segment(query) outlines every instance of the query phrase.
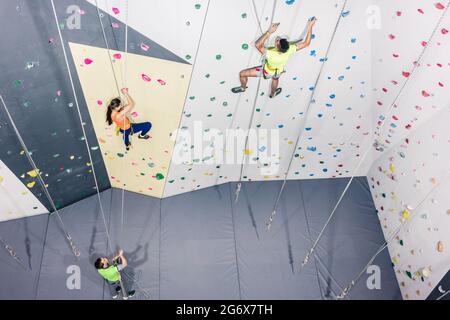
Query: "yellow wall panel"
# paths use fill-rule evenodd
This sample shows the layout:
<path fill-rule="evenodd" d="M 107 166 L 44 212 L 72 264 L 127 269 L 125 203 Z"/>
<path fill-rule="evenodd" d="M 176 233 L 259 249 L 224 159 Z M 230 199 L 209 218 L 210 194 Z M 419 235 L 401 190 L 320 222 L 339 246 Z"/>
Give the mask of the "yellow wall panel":
<path fill-rule="evenodd" d="M 151 196 L 162 197 L 175 141 L 170 140 L 171 133 L 178 128 L 181 115 L 192 69 L 191 65 L 128 53 L 125 60 L 125 53 L 113 50 L 109 51 L 113 60 L 114 74 L 106 49 L 79 44 L 69 43 L 84 95 L 109 177 L 111 186 Z M 116 136 L 115 124 L 108 126 L 106 122 L 106 113 L 108 102 L 113 98 L 118 96 L 114 73 L 115 73 L 119 87 L 128 87 L 130 94 L 137 104 L 132 112 L 132 122 L 138 123 L 148 121 L 152 123 L 149 140 L 138 139 L 136 134 L 131 137 L 132 149 L 126 151 L 122 135 Z"/>

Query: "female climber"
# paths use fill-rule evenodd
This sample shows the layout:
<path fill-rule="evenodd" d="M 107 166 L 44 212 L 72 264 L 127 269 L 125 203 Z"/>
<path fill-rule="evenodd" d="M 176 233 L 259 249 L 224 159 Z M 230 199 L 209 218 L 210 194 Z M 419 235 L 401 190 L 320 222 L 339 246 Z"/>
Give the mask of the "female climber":
<path fill-rule="evenodd" d="M 289 60 L 290 56 L 296 52 L 309 46 L 312 38 L 312 29 L 316 21 L 316 17 L 311 17 L 308 22 L 307 33 L 305 40 L 301 39 L 297 41 L 290 42 L 286 39 L 279 37 L 275 39 L 275 47 L 265 49 L 265 43 L 269 38 L 272 33 L 275 33 L 280 23 L 273 23 L 268 31 L 266 32 L 256 41 L 255 46 L 262 55 L 265 55 L 264 59 L 265 63 L 259 66 L 243 70 L 239 74 L 241 86 L 233 88 L 232 92 L 237 93 L 245 91 L 247 87 L 248 77 L 258 77 L 262 76 L 266 79 L 272 78 L 270 99 L 279 94 L 283 89 L 278 87 L 279 78 L 284 71 L 285 66 Z"/>
<path fill-rule="evenodd" d="M 131 111 L 135 105 L 134 101 L 129 94 L 127 88 L 122 88 L 122 92 L 127 98 L 129 102 L 127 105 L 123 105 L 120 98 L 115 98 L 109 103 L 106 115 L 106 120 L 109 126 L 114 122 L 119 130 L 118 131 L 124 135 L 124 142 L 127 150 L 129 150 L 131 144 L 129 140 L 130 133 L 131 134 L 142 132 L 138 136 L 138 138 L 143 139 L 149 139 L 149 135 L 147 134 L 150 130 L 152 126 L 150 122 L 136 123 L 131 123 L 128 117 Z"/>

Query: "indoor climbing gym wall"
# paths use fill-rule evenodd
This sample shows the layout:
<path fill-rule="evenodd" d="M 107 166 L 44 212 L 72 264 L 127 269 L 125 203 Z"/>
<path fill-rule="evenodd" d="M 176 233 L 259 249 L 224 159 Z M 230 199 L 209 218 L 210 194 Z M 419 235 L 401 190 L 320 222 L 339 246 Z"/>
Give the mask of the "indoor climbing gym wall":
<path fill-rule="evenodd" d="M 88 106 L 110 180 L 112 186 L 152 196 L 161 197 L 172 153 L 174 142 L 171 138 L 171 134 L 178 128 L 179 121 L 191 70 L 191 65 L 132 54 L 125 57 L 123 52 L 109 52 L 104 49 L 72 44 L 71 49 Z M 150 140 L 138 139 L 138 132 L 132 136 L 130 150 L 126 150 L 122 134 L 116 134 L 116 124 L 108 125 L 105 120 L 108 101 L 119 95 L 110 63 L 109 57 L 115 61 L 114 65 L 118 83 L 122 87 L 129 87 L 129 93 L 136 105 L 131 114 L 131 123 L 151 122 Z M 126 75 L 120 76 L 124 66 L 119 61 L 126 61 Z"/>
<path fill-rule="evenodd" d="M 25 185 L 24 185 L 22 181 L 16 177 L 12 171 L 0 160 L 0 201 L 1 205 L 0 210 L 0 221 L 5 221 L 48 212 L 43 205 L 34 195 L 29 189 L 30 188 L 34 187 L 35 181 L 31 181 Z M 35 170 L 31 170 L 26 174 L 36 177 Z"/>
<path fill-rule="evenodd" d="M 195 16 L 187 16 L 183 19 L 189 27 L 202 23 L 201 38 L 196 55 L 191 55 L 194 68 L 180 128 L 190 133 L 187 141 L 183 134 L 179 136 L 179 149 L 189 154 L 181 164 L 173 160 L 164 195 L 168 196 L 230 181 L 283 179 L 291 158 L 295 158 L 288 174 L 290 179 L 307 178 L 326 178 L 351 175 L 359 159 L 359 146 L 365 142 L 370 141 L 372 132 L 370 125 L 370 63 L 371 59 L 369 30 L 364 27 L 364 14 L 368 1 L 236 1 L 232 2 L 206 1 L 197 5 L 198 10 L 206 10 L 203 20 L 187 24 Z M 273 43 L 276 35 L 283 35 L 294 41 L 303 36 L 308 19 L 316 14 L 318 21 L 315 26 L 311 46 L 299 52 L 292 57 L 280 82 L 283 90 L 278 99 L 268 99 L 270 81 L 261 81 L 259 86 L 257 78 L 249 79 L 249 89 L 243 94 L 234 94 L 229 90 L 238 84 L 238 74 L 240 70 L 260 64 L 261 56 L 254 46 L 255 41 L 270 25 L 271 21 L 281 23 L 278 31 L 268 42 Z M 246 130 L 250 128 L 267 130 L 267 138 L 262 135 L 257 146 L 243 150 L 247 157 L 259 164 L 241 168 L 242 155 L 234 154 L 234 162 L 229 165 L 225 159 L 216 159 L 214 152 L 225 149 L 223 141 L 231 142 L 236 131 L 228 134 L 227 129 L 237 129 Z M 356 174 L 364 176 L 371 164 L 368 160 Z M 280 141 L 279 146 L 270 144 L 271 139 Z M 296 147 L 296 139 L 301 131 L 302 137 Z M 226 150 L 226 156 L 233 151 L 231 147 Z M 276 129 L 278 135 L 272 135 L 271 129 Z M 256 159 L 260 155 L 265 155 L 266 159 Z M 306 118 L 307 107 L 312 111 Z"/>
<path fill-rule="evenodd" d="M 390 240 L 389 251 L 400 287 L 404 299 L 425 299 L 449 270 L 450 257 L 449 249 L 450 208 L 448 202 L 450 170 L 448 162 L 450 158 L 448 120 L 450 116 L 448 87 L 450 83 L 449 60 L 450 45 L 448 33 L 450 26 L 450 17 L 444 14 L 448 3 L 431 1 L 410 1 L 402 6 L 390 1 L 378 1 L 382 11 L 381 29 L 373 33 L 373 72 L 374 90 L 373 105 L 376 109 L 375 128 L 376 159 L 368 175 L 374 200 L 386 240 Z"/>

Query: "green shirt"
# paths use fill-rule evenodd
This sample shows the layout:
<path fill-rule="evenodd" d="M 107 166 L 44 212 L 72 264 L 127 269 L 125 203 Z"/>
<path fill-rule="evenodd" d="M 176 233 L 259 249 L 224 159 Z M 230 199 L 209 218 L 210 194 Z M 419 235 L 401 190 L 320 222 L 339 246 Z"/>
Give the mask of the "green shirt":
<path fill-rule="evenodd" d="M 297 48 L 295 44 L 291 44 L 287 52 L 283 53 L 279 52 L 276 48 L 271 48 L 266 51 L 266 63 L 265 68 L 266 72 L 270 74 L 270 75 L 274 75 L 275 73 L 280 74 L 284 71 L 284 68 L 288 61 L 291 55 L 296 52 Z"/>
<path fill-rule="evenodd" d="M 110 282 L 116 282 L 120 280 L 120 275 L 118 267 L 117 267 L 113 265 L 105 269 L 98 269 L 98 273 L 105 279 Z"/>

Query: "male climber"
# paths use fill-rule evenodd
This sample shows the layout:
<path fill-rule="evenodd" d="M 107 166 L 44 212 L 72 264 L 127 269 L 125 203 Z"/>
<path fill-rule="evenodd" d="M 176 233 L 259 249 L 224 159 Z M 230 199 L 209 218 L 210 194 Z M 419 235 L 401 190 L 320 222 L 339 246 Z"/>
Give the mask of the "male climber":
<path fill-rule="evenodd" d="M 279 37 L 275 39 L 275 47 L 265 49 L 265 43 L 269 38 L 272 33 L 275 33 L 280 23 L 273 23 L 267 32 L 266 32 L 256 41 L 255 46 L 262 55 L 265 55 L 264 66 L 259 66 L 243 70 L 239 73 L 241 85 L 242 86 L 233 88 L 232 92 L 237 93 L 245 91 L 247 87 L 248 77 L 258 77 L 262 76 L 266 79 L 272 78 L 270 99 L 279 94 L 283 89 L 278 87 L 279 78 L 284 71 L 284 68 L 288 61 L 291 55 L 300 50 L 309 46 L 311 41 L 313 27 L 316 21 L 316 17 L 312 17 L 308 22 L 307 33 L 306 38 L 291 42 L 286 39 Z"/>
<path fill-rule="evenodd" d="M 128 263 L 124 255 L 123 250 L 120 250 L 117 255 L 113 257 L 112 261 L 113 263 L 111 265 L 107 257 L 98 258 L 95 262 L 95 266 L 98 272 L 108 283 L 110 288 L 111 294 L 113 299 L 116 299 L 121 291 L 121 283 L 120 285 L 121 278 L 120 271 L 127 267 Z M 123 297 L 125 300 L 135 295 L 135 290 L 132 290 L 128 292 L 128 294 Z"/>

